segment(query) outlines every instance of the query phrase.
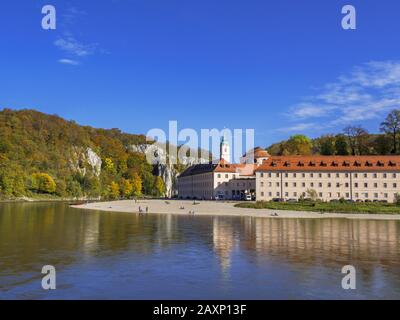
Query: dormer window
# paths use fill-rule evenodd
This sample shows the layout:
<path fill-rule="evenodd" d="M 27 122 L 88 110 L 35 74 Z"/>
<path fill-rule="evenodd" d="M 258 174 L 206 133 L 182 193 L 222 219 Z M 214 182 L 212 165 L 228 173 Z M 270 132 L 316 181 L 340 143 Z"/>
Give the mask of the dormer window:
<path fill-rule="evenodd" d="M 369 167 L 373 166 L 371 165 L 373 164 L 368 161 L 366 161 L 365 166 Z"/>
<path fill-rule="evenodd" d="M 274 160 L 271 164 L 271 166 L 275 167 L 277 164 Z"/>
<path fill-rule="evenodd" d="M 309 166 L 315 166 L 315 162 L 314 161 L 310 161 L 309 164 Z"/>
<path fill-rule="evenodd" d="M 391 161 L 389 161 L 388 165 L 392 167 L 397 165 L 395 164 L 397 163 L 395 163 Z"/>
<path fill-rule="evenodd" d="M 354 164 L 354 166 L 359 167 L 361 166 L 361 163 L 359 161 L 355 161 Z"/>
<path fill-rule="evenodd" d="M 284 166 L 289 167 L 291 165 L 289 161 L 286 161 L 284 164 Z"/>
<path fill-rule="evenodd" d="M 377 164 L 378 167 L 383 167 L 384 165 L 384 163 L 380 161 L 378 161 Z"/>
<path fill-rule="evenodd" d="M 301 161 L 299 161 L 297 165 L 302 167 L 303 165 L 304 167 L 304 163 Z"/>
<path fill-rule="evenodd" d="M 327 163 L 323 161 L 321 161 L 320 166 L 326 167 L 327 165 Z"/>
<path fill-rule="evenodd" d="M 331 166 L 337 167 L 338 166 L 338 162 L 334 161 L 331 163 Z"/>
<path fill-rule="evenodd" d="M 343 164 L 344 167 L 346 167 L 350 166 L 350 163 L 346 161 L 344 161 Z"/>

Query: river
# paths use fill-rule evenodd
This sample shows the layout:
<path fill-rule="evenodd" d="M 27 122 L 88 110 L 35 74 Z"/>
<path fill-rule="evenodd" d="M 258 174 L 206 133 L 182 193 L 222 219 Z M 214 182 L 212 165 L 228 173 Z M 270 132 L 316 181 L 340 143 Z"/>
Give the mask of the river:
<path fill-rule="evenodd" d="M 1 203 L 0 208 L 0 299 L 400 299 L 400 221 L 349 220 L 345 219 L 297 219 L 160 215 L 140 216 L 136 214 L 90 211 L 74 209 L 63 203 Z M 41 288 L 42 275 L 41 270 L 44 265 L 53 265 L 56 270 L 56 290 L 46 291 Z M 341 284 L 344 276 L 341 272 L 344 265 L 353 265 L 356 269 L 356 290 L 344 290 Z"/>

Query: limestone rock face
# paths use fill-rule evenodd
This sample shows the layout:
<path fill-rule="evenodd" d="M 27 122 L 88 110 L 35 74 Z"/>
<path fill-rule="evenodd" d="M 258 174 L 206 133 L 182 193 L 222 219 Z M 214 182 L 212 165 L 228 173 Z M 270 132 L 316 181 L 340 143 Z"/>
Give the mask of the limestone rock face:
<path fill-rule="evenodd" d="M 163 179 L 166 189 L 166 196 L 170 198 L 177 194 L 177 178 L 179 173 L 174 166 L 175 160 L 173 156 L 169 155 L 166 149 L 165 145 L 156 143 L 157 144 L 150 144 L 132 145 L 131 148 L 132 151 L 141 153 L 145 154 L 147 159 L 154 167 L 155 173 Z M 199 162 L 199 160 L 193 157 L 182 157 L 179 162 L 185 166 L 190 166 Z M 208 162 L 208 159 L 199 159 L 203 163 Z"/>
<path fill-rule="evenodd" d="M 87 149 L 77 147 L 73 147 L 70 161 L 70 165 L 73 171 L 79 172 L 81 175 L 86 176 L 89 172 L 98 177 L 99 177 L 101 173 L 102 161 L 100 157 L 90 148 L 85 148 Z"/>

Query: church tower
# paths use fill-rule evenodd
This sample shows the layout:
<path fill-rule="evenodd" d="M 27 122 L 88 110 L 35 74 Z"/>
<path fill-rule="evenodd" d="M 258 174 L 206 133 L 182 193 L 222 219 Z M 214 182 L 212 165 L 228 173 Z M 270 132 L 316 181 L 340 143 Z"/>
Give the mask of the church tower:
<path fill-rule="evenodd" d="M 230 161 L 230 147 L 228 142 L 225 137 L 224 135 L 221 140 L 220 149 L 220 160 L 224 160 L 224 161 L 229 163 Z"/>

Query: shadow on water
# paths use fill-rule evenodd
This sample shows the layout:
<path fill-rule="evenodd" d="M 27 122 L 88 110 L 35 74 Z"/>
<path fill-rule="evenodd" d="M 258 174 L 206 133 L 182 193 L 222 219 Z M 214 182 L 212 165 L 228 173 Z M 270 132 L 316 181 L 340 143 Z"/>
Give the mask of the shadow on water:
<path fill-rule="evenodd" d="M 0 299 L 47 299 L 51 298 L 124 299 L 230 299 L 333 298 L 346 299 L 373 298 L 400 298 L 400 221 L 387 221 L 334 219 L 280 219 L 245 217 L 201 217 L 170 215 L 156 215 L 140 216 L 136 214 L 89 211 L 73 209 L 62 203 L 0 203 Z M 44 265 L 54 265 L 57 270 L 57 290 L 51 293 L 41 290 L 41 270 Z M 349 263 L 357 268 L 357 290 L 351 292 L 341 289 L 341 268 Z"/>

